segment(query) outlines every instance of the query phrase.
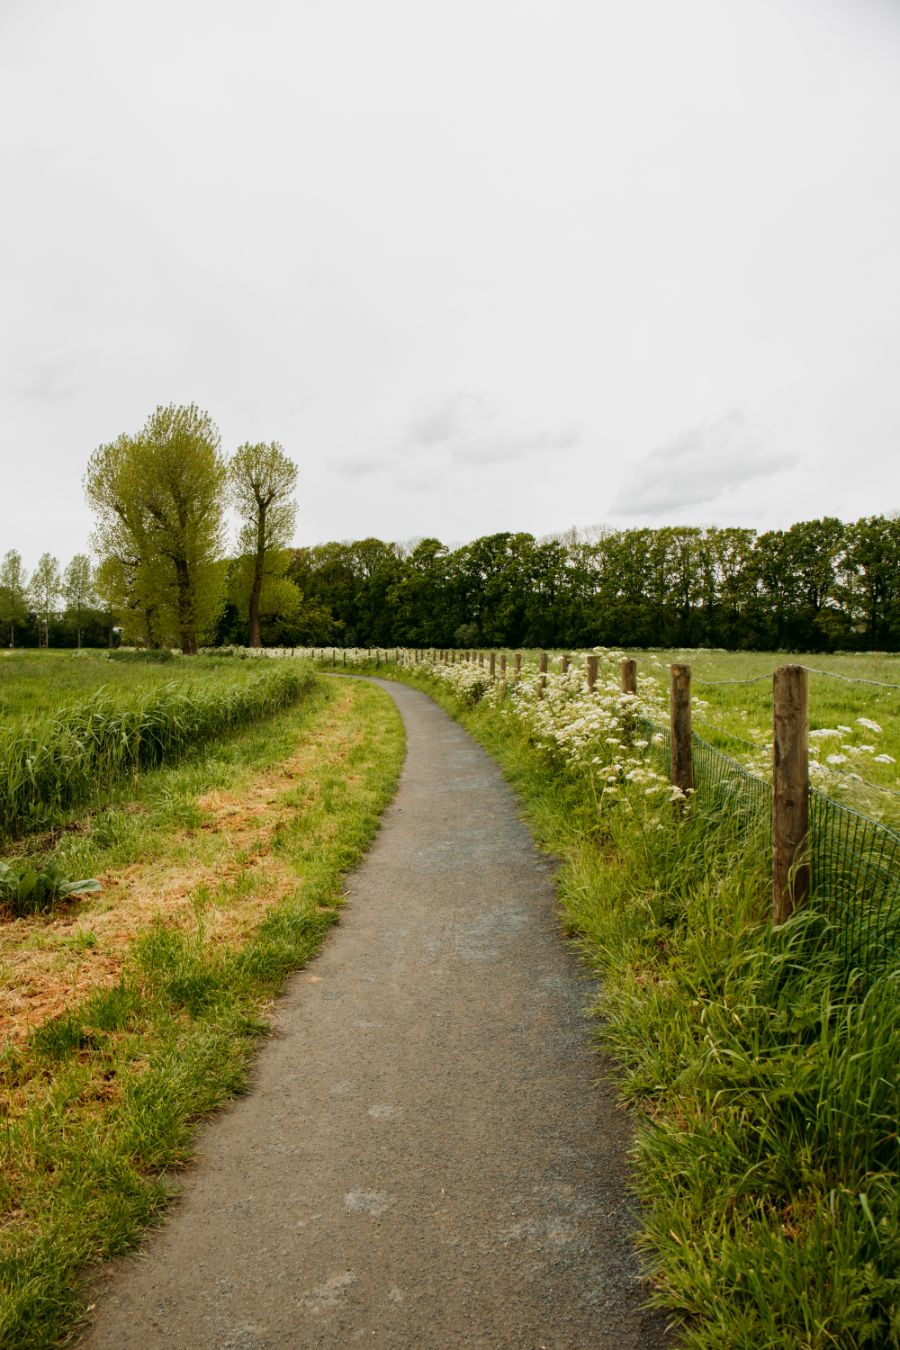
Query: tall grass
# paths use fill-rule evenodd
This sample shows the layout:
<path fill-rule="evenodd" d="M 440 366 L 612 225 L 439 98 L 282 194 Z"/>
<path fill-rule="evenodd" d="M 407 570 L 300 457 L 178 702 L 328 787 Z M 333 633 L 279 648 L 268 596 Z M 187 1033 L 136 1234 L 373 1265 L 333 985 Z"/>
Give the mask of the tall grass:
<path fill-rule="evenodd" d="M 292 663 L 258 669 L 252 679 L 233 680 L 222 674 L 202 685 L 169 682 L 149 690 L 125 694 L 100 688 L 83 701 L 0 728 L 0 837 L 11 837 L 48 826 L 70 807 L 95 798 L 114 781 L 182 754 L 186 749 L 262 718 L 294 702 L 309 688 L 314 677 L 309 669 Z"/>

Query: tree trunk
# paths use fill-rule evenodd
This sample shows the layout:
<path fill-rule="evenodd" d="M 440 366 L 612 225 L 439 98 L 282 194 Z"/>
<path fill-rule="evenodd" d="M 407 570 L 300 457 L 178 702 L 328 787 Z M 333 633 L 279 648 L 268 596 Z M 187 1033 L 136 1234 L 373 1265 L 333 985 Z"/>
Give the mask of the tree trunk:
<path fill-rule="evenodd" d="M 257 544 L 254 562 L 254 573 L 249 602 L 249 645 L 252 649 L 261 647 L 260 614 L 260 606 L 265 560 L 266 524 L 266 505 L 258 500 Z"/>
<path fill-rule="evenodd" d="M 260 605 L 263 577 L 262 572 L 262 560 L 257 557 L 254 566 L 254 573 L 249 602 L 249 645 L 252 649 L 261 647 Z"/>
<path fill-rule="evenodd" d="M 195 629 L 188 563 L 185 558 L 178 558 L 175 562 L 177 585 L 179 623 L 182 651 L 186 655 L 193 655 L 197 653 L 198 647 Z"/>

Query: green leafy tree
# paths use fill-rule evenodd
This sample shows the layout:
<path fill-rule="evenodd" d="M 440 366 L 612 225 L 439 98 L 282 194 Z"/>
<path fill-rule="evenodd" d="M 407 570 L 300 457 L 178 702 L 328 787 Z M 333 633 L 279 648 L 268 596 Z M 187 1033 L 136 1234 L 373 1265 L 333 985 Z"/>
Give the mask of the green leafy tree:
<path fill-rule="evenodd" d="M 28 578 L 22 563 L 21 555 L 15 550 L 9 550 L 0 564 L 0 624 L 9 631 L 9 647 L 15 646 L 15 629 L 25 624 L 28 614 Z"/>
<path fill-rule="evenodd" d="M 853 615 L 861 645 L 891 649 L 900 645 L 900 518 L 893 516 L 863 517 L 847 528 L 846 538 L 847 548 L 844 562 L 846 602 Z"/>
<path fill-rule="evenodd" d="M 228 466 L 228 478 L 231 500 L 241 518 L 239 546 L 249 581 L 246 600 L 249 629 L 249 646 L 261 647 L 261 617 L 263 589 L 267 578 L 283 577 L 284 571 L 279 554 L 291 541 L 296 519 L 296 503 L 293 497 L 297 481 L 298 468 L 277 442 L 255 444 L 245 443 L 236 451 Z"/>
<path fill-rule="evenodd" d="M 81 647 L 83 630 L 87 613 L 94 605 L 96 597 L 94 592 L 92 571 L 89 557 L 85 554 L 76 554 L 69 563 L 62 578 L 62 594 L 69 619 L 76 632 L 77 646 Z"/>
<path fill-rule="evenodd" d="M 42 647 L 49 647 L 49 626 L 51 618 L 57 613 L 62 595 L 62 582 L 58 560 L 48 553 L 44 553 L 40 558 L 31 579 L 28 590 L 30 602 L 38 620 Z"/>
<path fill-rule="evenodd" d="M 425 647 L 449 644 L 452 634 L 452 616 L 448 614 L 446 603 L 447 580 L 446 571 L 447 549 L 438 539 L 426 538 L 416 542 L 402 561 L 402 573 L 387 592 L 386 599 L 394 626 L 392 634 L 394 641 L 413 646 Z"/>
<path fill-rule="evenodd" d="M 201 638 L 213 629 L 222 603 L 225 575 L 222 553 L 224 540 L 224 505 L 227 469 L 220 450 L 220 434 L 208 414 L 194 406 L 157 408 L 137 437 L 124 436 L 98 449 L 91 458 L 85 479 L 85 492 L 98 518 L 93 543 L 102 558 L 114 558 L 119 582 L 127 586 L 129 610 L 143 613 L 147 639 L 154 645 L 176 639 L 186 655 L 196 653 Z"/>
<path fill-rule="evenodd" d="M 268 554 L 262 585 L 256 602 L 261 641 L 258 645 L 292 646 L 301 643 L 298 634 L 303 625 L 304 599 L 301 589 L 286 575 L 292 556 L 287 549 Z M 245 555 L 230 568 L 227 596 L 240 616 L 248 613 L 251 591 L 255 581 L 253 568 Z"/>

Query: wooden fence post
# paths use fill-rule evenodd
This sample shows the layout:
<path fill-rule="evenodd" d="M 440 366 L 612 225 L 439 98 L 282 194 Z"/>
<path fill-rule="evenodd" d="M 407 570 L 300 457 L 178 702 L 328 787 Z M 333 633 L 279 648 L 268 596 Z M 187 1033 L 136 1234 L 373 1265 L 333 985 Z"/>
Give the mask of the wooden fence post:
<path fill-rule="evenodd" d="M 548 660 L 547 653 L 542 651 L 539 656 L 539 670 L 538 697 L 543 698 L 546 686 L 546 679 L 548 664 Z"/>
<path fill-rule="evenodd" d="M 569 667 L 569 656 L 566 654 L 564 654 L 561 659 L 561 674 L 567 674 Z"/>
<path fill-rule="evenodd" d="M 478 664 L 480 668 L 484 668 L 484 653 L 479 651 L 478 656 Z"/>
<path fill-rule="evenodd" d="M 496 676 L 496 661 L 495 652 L 491 650 L 489 657 L 489 670 L 490 680 L 492 684 L 495 682 Z"/>
<path fill-rule="evenodd" d="M 598 664 L 596 655 L 591 654 L 587 658 L 587 680 L 588 690 L 592 692 L 594 688 L 597 678 Z"/>
<path fill-rule="evenodd" d="M 636 666 L 636 660 L 628 658 L 622 658 L 620 665 L 620 679 L 622 693 L 626 695 L 636 695 L 637 691 Z M 622 730 L 625 743 L 631 745 L 637 726 L 637 718 L 635 709 L 633 705 L 626 705 L 622 712 Z"/>
<path fill-rule="evenodd" d="M 808 857 L 809 807 L 808 710 L 808 673 L 802 666 L 790 665 L 776 669 L 773 676 L 773 887 L 772 910 L 774 925 L 784 922 L 805 899 L 810 889 L 810 866 Z"/>
<path fill-rule="evenodd" d="M 673 784 L 686 793 L 694 789 L 692 758 L 691 720 L 691 669 L 689 665 L 671 664 L 670 669 L 670 718 L 671 774 Z"/>
<path fill-rule="evenodd" d="M 507 661 L 506 653 L 502 652 L 500 656 L 500 673 L 502 681 L 505 683 L 506 679 Z"/>
<path fill-rule="evenodd" d="M 521 652 L 517 652 L 515 655 L 515 684 L 518 685 L 520 680 L 522 661 Z"/>

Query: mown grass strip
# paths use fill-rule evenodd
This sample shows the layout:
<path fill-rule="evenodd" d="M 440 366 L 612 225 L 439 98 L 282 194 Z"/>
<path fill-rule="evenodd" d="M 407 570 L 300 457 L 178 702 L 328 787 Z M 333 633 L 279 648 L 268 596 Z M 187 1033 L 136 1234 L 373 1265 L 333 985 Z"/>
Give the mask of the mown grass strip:
<path fill-rule="evenodd" d="M 883 1350 L 900 1345 L 900 1083 L 895 1067 L 900 1035 L 900 972 L 858 984 L 834 954 L 826 918 L 810 906 L 776 930 L 768 923 L 766 882 L 755 841 L 734 831 L 732 819 L 695 803 L 692 815 L 643 829 L 640 793 L 632 793 L 629 813 L 617 807 L 598 817 L 588 781 L 563 771 L 558 760 L 489 708 L 461 706 L 438 681 L 382 667 L 381 672 L 427 690 L 496 757 L 524 804 L 536 839 L 563 860 L 558 883 L 565 923 L 602 976 L 598 1036 L 622 1068 L 622 1094 L 635 1110 L 634 1176 L 643 1205 L 643 1243 L 656 1277 L 656 1300 L 672 1312 L 684 1345 L 697 1350 L 833 1350 Z"/>
<path fill-rule="evenodd" d="M 134 943 L 117 982 L 36 1029 L 25 1044 L 7 1051 L 0 1076 L 8 1114 L 0 1137 L 0 1204 L 4 1216 L 0 1233 L 0 1342 L 6 1347 L 50 1347 L 73 1327 L 82 1305 L 84 1268 L 128 1248 L 165 1207 L 171 1192 L 164 1175 L 189 1159 L 194 1125 L 226 1098 L 246 1088 L 254 1048 L 266 1025 L 266 1008 L 287 977 L 315 952 L 338 915 L 344 875 L 363 854 L 394 791 L 404 752 L 403 724 L 384 693 L 364 684 L 333 686 L 322 694 L 325 709 L 340 698 L 342 714 L 329 722 L 298 709 L 299 735 L 313 753 L 304 776 L 286 794 L 293 807 L 269 843 L 279 866 L 289 865 L 297 876 L 294 890 L 268 911 L 246 941 L 223 944 L 207 936 L 201 911 L 193 928 L 154 924 Z"/>

